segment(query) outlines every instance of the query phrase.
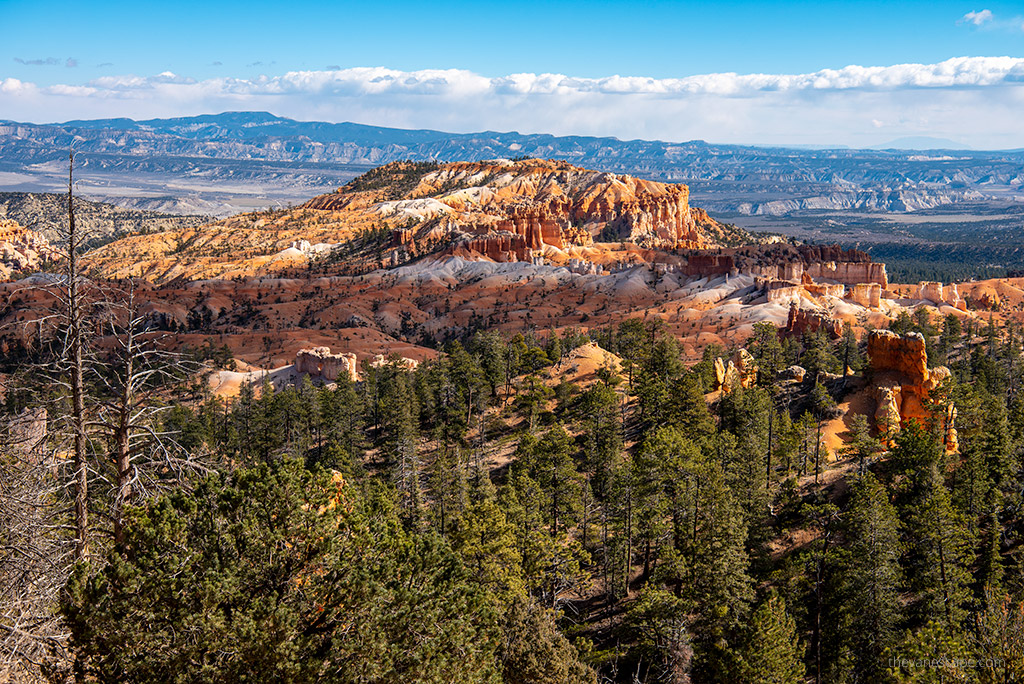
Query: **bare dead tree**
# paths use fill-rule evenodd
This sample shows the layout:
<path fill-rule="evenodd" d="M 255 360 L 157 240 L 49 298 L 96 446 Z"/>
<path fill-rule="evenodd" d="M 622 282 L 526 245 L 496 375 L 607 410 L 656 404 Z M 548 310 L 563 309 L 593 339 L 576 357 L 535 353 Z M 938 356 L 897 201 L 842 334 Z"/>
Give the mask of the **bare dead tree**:
<path fill-rule="evenodd" d="M 70 662 L 64 649 L 68 635 L 58 613 L 58 598 L 76 562 L 89 558 L 89 448 L 86 420 L 85 371 L 88 353 L 84 338 L 90 292 L 80 270 L 79 253 L 85 239 L 75 222 L 73 162 L 75 154 L 69 153 L 67 228 L 63 236 L 63 259 L 56 274 L 12 288 L 11 297 L 23 295 L 51 304 L 48 313 L 20 323 L 26 327 L 33 326 L 40 345 L 41 362 L 23 369 L 28 393 L 36 410 L 7 421 L 8 442 L 0 453 L 0 539 L 3 545 L 0 555 L 0 611 L 0 663 L 23 678 L 39 678 L 45 663 L 65 670 Z M 41 431 L 44 436 L 26 447 L 23 436 Z M 49 338 L 49 349 L 43 351 L 44 327 Z M 38 427 L 26 433 L 26 424 Z"/>
<path fill-rule="evenodd" d="M 88 466 L 86 458 L 86 422 L 84 402 L 83 363 L 83 312 L 78 253 L 83 241 L 76 228 L 73 203 L 73 177 L 74 151 L 69 151 L 68 205 L 67 275 L 66 282 L 67 294 L 65 305 L 68 341 L 70 356 L 70 377 L 72 397 L 72 421 L 74 449 L 73 455 L 75 528 L 76 532 L 75 561 L 82 560 L 89 556 L 88 537 Z"/>
<path fill-rule="evenodd" d="M 93 547 L 104 542 L 111 527 L 115 538 L 122 536 L 125 507 L 167 487 L 178 486 L 187 474 L 205 468 L 159 428 L 159 413 L 170 405 L 170 387 L 194 370 L 180 355 L 170 352 L 142 313 L 144 303 L 134 282 L 117 285 L 89 278 L 82 267 L 81 254 L 86 238 L 75 221 L 73 153 L 69 155 L 68 230 L 60 236 L 63 258 L 56 272 L 8 288 L 11 297 L 33 302 L 39 315 L 19 318 L 7 332 L 22 338 L 36 339 L 37 360 L 19 371 L 32 412 L 17 418 L 8 431 L 0 419 L 0 434 L 22 434 L 25 424 L 40 426 L 45 436 L 28 449 L 18 447 L 19 439 L 0 440 L 0 681 L 40 679 L 43 668 L 74 673 L 76 681 L 84 681 L 81 664 L 72 660 L 66 647 L 69 636 L 59 614 L 59 596 L 76 562 L 100 556 Z"/>
<path fill-rule="evenodd" d="M 0 428 L 0 591 L 0 681 L 35 681 L 40 679 L 45 664 L 66 659 L 67 632 L 56 610 L 59 593 L 65 585 L 74 558 L 74 539 L 68 532 L 66 512 L 70 510 L 65 483 L 60 478 L 53 459 L 46 449 L 47 414 L 43 409 L 26 410 L 4 420 Z"/>
<path fill-rule="evenodd" d="M 173 434 L 159 429 L 159 416 L 171 407 L 165 396 L 170 388 L 198 370 L 199 366 L 166 347 L 167 336 L 153 331 L 136 283 L 130 280 L 115 289 L 108 290 L 104 303 L 106 339 L 112 348 L 92 370 L 97 380 L 97 409 L 87 424 L 90 434 L 99 433 L 111 443 L 109 466 L 111 478 L 101 469 L 99 477 L 109 481 L 112 492 L 110 513 L 115 541 L 123 541 L 124 508 L 170 485 L 179 485 L 190 473 L 208 470 L 195 454 L 188 454 L 175 442 Z"/>

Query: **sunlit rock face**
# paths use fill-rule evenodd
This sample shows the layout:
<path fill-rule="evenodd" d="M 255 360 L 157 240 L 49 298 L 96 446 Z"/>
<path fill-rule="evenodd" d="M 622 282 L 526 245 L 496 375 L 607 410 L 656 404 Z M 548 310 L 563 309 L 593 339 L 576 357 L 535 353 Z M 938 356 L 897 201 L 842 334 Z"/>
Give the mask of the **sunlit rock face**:
<path fill-rule="evenodd" d="M 966 310 L 966 304 L 961 298 L 956 284 L 954 283 L 944 286 L 941 282 L 927 281 L 919 282 L 918 291 L 918 295 L 920 299 L 928 301 L 936 305 L 945 304 L 949 305 L 961 310 Z"/>
<path fill-rule="evenodd" d="M 47 260 L 56 259 L 60 256 L 45 237 L 41 234 L 23 227 L 15 221 L 8 219 L 0 219 L 0 278 L 6 279 L 13 273 L 20 270 L 37 269 Z"/>
<path fill-rule="evenodd" d="M 703 211 L 689 206 L 689 190 L 687 185 L 655 182 L 624 175 L 583 169 L 564 162 L 531 159 L 515 162 L 504 160 L 444 164 L 409 181 L 401 163 L 382 167 L 380 184 L 390 183 L 387 201 L 373 202 L 381 197 L 357 185 L 309 200 L 302 208 L 323 211 L 370 211 L 383 219 L 439 223 L 448 234 L 461 233 L 473 237 L 473 244 L 465 247 L 500 262 L 514 260 L 500 253 L 506 248 L 522 262 L 524 249 L 539 250 L 546 245 L 563 250 L 571 246 L 589 246 L 596 240 L 627 240 L 642 247 L 666 249 L 696 249 L 721 247 L 724 228 Z M 412 234 L 400 237 L 405 244 L 416 243 Z M 484 246 L 480 240 L 492 240 L 497 244 Z"/>
<path fill-rule="evenodd" d="M 873 372 L 873 391 L 877 404 L 875 419 L 877 427 L 889 442 L 909 420 L 915 420 L 924 426 L 939 413 L 947 450 L 953 451 L 959 447 L 955 427 L 956 409 L 950 404 L 941 405 L 939 412 L 932 410 L 937 399 L 931 395 L 950 375 L 949 369 L 943 366 L 928 369 L 925 338 L 917 332 L 901 336 L 886 330 L 873 330 L 868 337 L 868 352 Z"/>
<path fill-rule="evenodd" d="M 745 349 L 740 348 L 727 362 L 722 358 L 715 358 L 714 369 L 716 377 L 716 388 L 727 393 L 738 387 L 745 389 L 753 387 L 756 383 L 759 369 L 752 355 Z"/>
<path fill-rule="evenodd" d="M 344 353 L 332 354 L 329 347 L 319 347 L 311 349 L 303 349 L 297 352 L 295 362 L 295 371 L 329 381 L 334 381 L 341 377 L 348 377 L 354 381 L 358 379 L 356 355 L 352 353 Z"/>
<path fill-rule="evenodd" d="M 854 285 L 847 294 L 850 300 L 866 308 L 877 310 L 881 304 L 882 286 L 877 283 L 859 283 Z"/>

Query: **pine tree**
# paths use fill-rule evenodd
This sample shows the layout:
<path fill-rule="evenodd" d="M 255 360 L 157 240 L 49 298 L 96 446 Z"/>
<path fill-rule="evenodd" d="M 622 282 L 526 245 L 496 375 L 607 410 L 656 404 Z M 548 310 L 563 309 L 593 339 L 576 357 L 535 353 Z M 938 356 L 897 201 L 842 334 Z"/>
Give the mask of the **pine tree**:
<path fill-rule="evenodd" d="M 900 619 L 900 590 L 902 575 L 899 563 L 902 545 L 899 535 L 899 520 L 883 486 L 869 473 L 858 479 L 853 487 L 849 507 L 843 520 L 847 542 L 846 562 L 840 573 L 844 581 L 845 613 L 847 619 L 844 630 L 847 642 L 852 652 L 852 666 L 857 673 L 868 681 L 880 679 L 884 668 L 883 653 L 893 644 Z"/>
<path fill-rule="evenodd" d="M 515 530 L 495 498 L 490 497 L 470 505 L 462 516 L 454 523 L 451 535 L 453 547 L 460 556 L 474 580 L 486 588 L 489 593 L 505 600 L 526 590 L 522 578 L 522 559 L 516 541 Z"/>
<path fill-rule="evenodd" d="M 822 458 L 821 449 L 822 445 L 821 432 L 824 420 L 832 416 L 836 408 L 836 403 L 826 388 L 817 382 L 811 394 L 811 400 L 816 421 L 816 434 L 814 458 L 815 472 L 815 483 L 817 484 L 819 478 Z"/>
<path fill-rule="evenodd" d="M 392 363 L 379 370 L 377 382 L 384 391 L 379 400 L 380 423 L 379 442 L 382 454 L 390 467 L 393 481 L 400 496 L 401 507 L 410 520 L 419 520 L 424 502 L 422 477 L 423 473 L 419 450 L 419 438 L 415 417 L 417 413 L 414 394 L 410 385 L 410 374 Z"/>
<path fill-rule="evenodd" d="M 694 653 L 689 627 L 689 615 L 692 605 L 689 601 L 678 598 L 672 593 L 663 589 L 649 586 L 642 593 L 627 615 L 627 623 L 636 636 L 642 651 L 642 656 L 655 666 L 658 681 L 664 681 L 673 684 L 691 684 L 690 672 Z"/>
<path fill-rule="evenodd" d="M 558 629 L 551 611 L 545 609 L 523 596 L 515 596 L 504 609 L 502 624 L 502 643 L 498 655 L 502 667 L 501 680 L 504 684 L 596 684 L 597 678 L 593 670 L 581 661 L 577 652 Z"/>
<path fill-rule="evenodd" d="M 984 601 L 985 608 L 976 615 L 972 643 L 979 665 L 976 671 L 980 684 L 993 684 L 1024 681 L 1024 606 L 993 587 L 985 592 Z"/>
<path fill-rule="evenodd" d="M 698 374 L 692 371 L 681 374 L 672 384 L 665 418 L 668 425 L 680 428 L 694 441 L 699 442 L 712 436 L 715 431 L 715 424 L 708 407 L 705 397 L 705 389 Z"/>
<path fill-rule="evenodd" d="M 858 465 L 858 473 L 863 476 L 867 472 L 867 468 L 876 456 L 882 452 L 884 448 L 878 439 L 874 438 L 871 434 L 871 429 L 866 416 L 859 414 L 853 417 L 849 431 L 850 437 L 843 453 L 845 457 L 855 459 Z"/>
<path fill-rule="evenodd" d="M 922 597 L 917 611 L 923 621 L 941 621 L 952 631 L 963 622 L 968 595 L 967 588 L 969 580 L 968 568 L 972 560 L 971 542 L 964 518 L 954 510 L 949 493 L 938 474 L 933 471 L 923 485 L 923 491 L 905 518 L 906 541 L 909 549 L 908 564 L 908 578 L 910 586 Z"/>
<path fill-rule="evenodd" d="M 800 358 L 800 365 L 804 367 L 810 377 L 817 382 L 821 373 L 839 373 L 842 369 L 842 364 L 833 351 L 828 339 L 823 331 L 819 331 L 811 333 L 806 333 L 803 338 L 804 351 Z"/>
<path fill-rule="evenodd" d="M 334 389 L 321 388 L 320 393 L 321 418 L 320 439 L 325 445 L 324 451 L 316 454 L 318 459 L 320 453 L 326 454 L 329 447 L 334 447 L 338 456 L 332 460 L 323 462 L 324 467 L 338 469 L 351 466 L 356 460 L 363 457 L 366 447 L 366 426 L 364 420 L 364 407 L 360 396 L 350 378 L 343 376 L 336 380 Z"/>
<path fill-rule="evenodd" d="M 563 354 L 563 347 L 561 338 L 556 330 L 550 330 L 548 336 L 545 352 L 553 364 L 560 365 Z"/>
<path fill-rule="evenodd" d="M 579 406 L 585 418 L 584 466 L 591 476 L 591 482 L 596 496 L 603 498 L 607 495 L 610 479 L 610 475 L 620 456 L 622 447 L 621 425 L 617 394 L 612 388 L 600 382 L 579 396 Z"/>
<path fill-rule="evenodd" d="M 638 517 L 644 524 L 643 534 L 652 545 L 663 533 L 667 535 L 665 555 L 678 561 L 669 565 L 676 568 L 692 560 L 700 529 L 701 493 L 706 490 L 707 468 L 703 455 L 695 444 L 684 436 L 684 432 L 676 428 L 663 428 L 648 437 L 633 460 L 632 466 L 637 485 L 637 503 Z M 688 576 L 680 572 L 667 574 L 663 568 L 661 576 L 672 584 L 677 596 L 682 596 L 683 588 Z M 657 547 L 653 551 L 657 557 Z"/>
<path fill-rule="evenodd" d="M 1001 546 L 1003 533 L 999 515 L 999 506 L 993 502 L 990 506 L 990 511 L 985 517 L 985 523 L 981 537 L 981 545 L 977 573 L 976 584 L 980 589 L 979 593 L 984 599 L 988 593 L 1000 595 L 1002 590 L 1004 571 Z"/>
<path fill-rule="evenodd" d="M 948 627 L 943 621 L 931 621 L 916 631 L 907 632 L 900 644 L 886 652 L 885 660 L 890 680 L 898 684 L 939 684 L 972 682 L 977 669 L 967 666 L 972 654 L 967 637 L 961 630 Z"/>
<path fill-rule="evenodd" d="M 617 598 L 628 596 L 630 589 L 631 572 L 633 565 L 640 507 L 638 505 L 638 484 L 634 468 L 628 463 L 624 463 L 613 472 L 611 492 L 607 506 L 611 523 L 614 545 L 606 549 L 605 553 L 611 555 L 612 577 L 611 594 Z"/>
<path fill-rule="evenodd" d="M 513 525 L 522 564 L 523 581 L 527 589 L 545 605 L 554 609 L 565 591 L 578 587 L 584 580 L 583 564 L 589 561 L 589 557 L 576 538 L 564 535 L 552 536 L 548 522 L 550 513 L 550 501 L 545 490 L 520 467 L 513 471 L 511 481 L 499 491 L 499 500 L 509 523 Z"/>
<path fill-rule="evenodd" d="M 853 328 L 848 322 L 844 324 L 841 345 L 841 358 L 843 367 L 842 374 L 847 375 L 851 372 L 857 372 L 863 368 L 864 362 L 859 352 L 857 337 Z"/>
<path fill-rule="evenodd" d="M 735 444 L 727 447 L 720 436 L 717 441 L 725 472 L 727 485 L 734 492 L 744 492 L 738 502 L 742 507 L 747 534 L 748 548 L 755 549 L 762 547 L 767 540 L 767 523 L 769 493 L 765 476 L 768 453 L 769 420 L 772 409 L 769 395 L 765 389 L 757 387 L 750 389 L 737 388 L 722 398 L 720 410 L 722 414 L 721 427 L 735 437 Z"/>
<path fill-rule="evenodd" d="M 466 507 L 468 496 L 468 465 L 463 455 L 463 449 L 438 448 L 427 468 L 427 479 L 432 493 L 431 510 L 436 527 L 440 534 L 446 535 L 452 525 L 456 524 Z"/>
<path fill-rule="evenodd" d="M 703 469 L 701 486 L 698 496 L 695 536 L 693 542 L 693 557 L 689 565 L 690 579 L 687 589 L 697 604 L 706 631 L 703 636 L 710 637 L 737 623 L 746 614 L 749 603 L 753 597 L 752 581 L 748 571 L 749 560 L 745 545 L 747 533 L 741 508 L 725 484 L 723 472 L 715 465 L 710 464 Z"/>
<path fill-rule="evenodd" d="M 533 458 L 528 460 L 528 472 L 544 491 L 548 515 L 548 522 L 552 536 L 558 536 L 566 527 L 577 523 L 580 510 L 583 479 L 577 470 L 571 455 L 571 442 L 568 434 L 561 425 L 555 425 L 537 444 Z"/>
<path fill-rule="evenodd" d="M 759 384 L 764 387 L 774 384 L 776 376 L 784 367 L 785 360 L 783 348 L 779 340 L 779 330 L 773 323 L 754 323 L 752 339 L 747 346 L 748 350 L 754 358 L 759 370 Z"/>
<path fill-rule="evenodd" d="M 313 681 L 494 682 L 498 673 L 499 624 L 491 604 L 446 543 L 433 533 L 406 533 L 385 493 L 364 494 L 325 472 L 309 473 L 300 461 L 285 461 L 207 478 L 192 491 L 182 491 L 135 510 L 127 526 L 125 543 L 114 546 L 101 565 L 80 565 L 67 590 L 62 611 L 72 632 L 72 647 L 88 665 L 86 675 L 99 681 L 250 681 L 257 677 L 278 681 Z"/>
<path fill-rule="evenodd" d="M 802 661 L 803 651 L 794 619 L 787 613 L 784 600 L 776 595 L 770 595 L 753 613 L 747 635 L 740 648 L 739 667 L 739 681 L 760 684 L 797 684 L 804 681 L 805 669 Z"/>
<path fill-rule="evenodd" d="M 940 445 L 934 435 L 924 429 L 916 420 L 912 420 L 900 432 L 886 468 L 893 481 L 893 486 L 898 495 L 897 501 L 901 509 L 905 509 L 907 502 L 912 502 L 920 498 L 925 490 L 939 474 L 940 467 L 943 457 Z M 905 510 L 901 510 L 901 518 L 906 519 Z"/>

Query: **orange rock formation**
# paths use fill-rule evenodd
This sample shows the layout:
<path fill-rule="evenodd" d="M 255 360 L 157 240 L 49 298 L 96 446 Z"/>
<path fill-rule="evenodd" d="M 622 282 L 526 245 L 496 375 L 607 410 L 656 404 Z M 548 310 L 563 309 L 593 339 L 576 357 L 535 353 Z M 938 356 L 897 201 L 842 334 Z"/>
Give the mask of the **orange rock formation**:
<path fill-rule="evenodd" d="M 740 348 L 727 363 L 721 358 L 716 358 L 714 364 L 716 379 L 716 388 L 727 393 L 737 386 L 746 389 L 753 387 L 756 383 L 759 369 L 756 365 L 753 357 L 747 350 Z"/>
<path fill-rule="evenodd" d="M 864 307 L 877 310 L 880 306 L 881 302 L 882 286 L 877 283 L 859 283 L 854 285 L 848 295 L 852 301 Z"/>
<path fill-rule="evenodd" d="M 966 304 L 960 297 L 956 283 L 945 286 L 940 282 L 924 281 L 919 284 L 919 298 L 938 304 L 947 304 L 961 310 L 966 310 Z"/>
<path fill-rule="evenodd" d="M 59 253 L 54 249 L 43 235 L 27 229 L 16 222 L 8 219 L 0 219 L 0 278 L 9 278 L 14 271 L 38 268 L 44 261 L 59 258 Z"/>
<path fill-rule="evenodd" d="M 933 398 L 930 393 L 951 375 L 949 369 L 943 366 L 929 369 L 927 363 L 926 344 L 923 336 L 917 333 L 909 333 L 902 337 L 886 330 L 873 330 L 869 336 L 868 351 L 873 371 L 873 389 L 877 404 L 875 419 L 879 430 L 889 442 L 907 421 L 915 420 L 924 425 L 935 417 Z M 949 404 L 941 408 L 946 450 L 953 451 L 959 447 L 954 423 L 956 410 Z"/>
<path fill-rule="evenodd" d="M 365 246 L 367 234 L 377 241 L 380 230 L 390 230 L 390 240 L 364 268 L 395 266 L 428 254 L 451 255 L 502 262 L 532 260 L 534 251 L 563 250 L 557 259 L 583 256 L 563 252 L 593 249 L 596 240 L 603 246 L 595 251 L 605 255 L 625 241 L 642 250 L 701 249 L 754 241 L 746 231 L 719 223 L 689 204 L 689 189 L 685 185 L 654 182 L 617 174 L 582 169 L 562 161 L 527 160 L 428 165 L 397 162 L 380 167 L 333 193 L 316 197 L 298 208 L 266 214 L 242 214 L 195 229 L 169 231 L 151 236 L 131 236 L 89 254 L 90 265 L 107 277 L 139 276 L 162 283 L 181 277 L 191 279 L 274 273 L 306 264 L 313 258 L 352 241 Z"/>
<path fill-rule="evenodd" d="M 786 327 L 781 331 L 783 335 L 800 336 L 807 332 L 815 332 L 822 330 L 828 334 L 830 338 L 837 339 L 842 336 L 843 326 L 842 321 L 831 317 L 826 313 L 801 308 L 794 304 L 790 308 Z"/>
<path fill-rule="evenodd" d="M 318 347 L 311 349 L 303 349 L 296 353 L 295 368 L 297 372 L 303 373 L 329 381 L 335 381 L 340 377 L 347 376 L 354 381 L 358 379 L 356 354 L 348 352 L 332 354 L 329 347 Z"/>

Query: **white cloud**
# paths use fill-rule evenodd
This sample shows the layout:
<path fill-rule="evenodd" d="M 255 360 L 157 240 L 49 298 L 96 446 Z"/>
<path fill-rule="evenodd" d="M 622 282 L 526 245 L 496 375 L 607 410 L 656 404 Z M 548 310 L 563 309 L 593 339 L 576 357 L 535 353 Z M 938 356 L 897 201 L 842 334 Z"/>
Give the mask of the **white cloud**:
<path fill-rule="evenodd" d="M 37 90 L 34 84 L 26 83 L 15 78 L 7 78 L 0 81 L 0 93 L 7 94 L 21 95 L 34 93 Z"/>
<path fill-rule="evenodd" d="M 997 17 L 990 9 L 984 9 L 979 11 L 972 11 L 965 14 L 958 22 L 960 24 L 969 24 L 987 31 L 996 31 L 1016 33 L 1024 30 L 1024 17 L 1017 15 L 1009 18 Z"/>
<path fill-rule="evenodd" d="M 976 26 L 980 26 L 995 19 L 993 13 L 988 9 L 984 9 L 979 11 L 972 11 L 967 13 L 963 16 L 962 21 L 967 23 L 971 23 Z"/>
<path fill-rule="evenodd" d="M 1024 102 L 1024 59 L 1007 57 L 954 58 L 940 63 L 864 67 L 855 65 L 803 74 L 709 74 L 667 79 L 614 75 L 601 78 L 580 78 L 557 74 L 519 73 L 493 78 L 460 69 L 405 71 L 373 67 L 288 72 L 283 75 L 197 80 L 169 72 L 151 76 L 104 76 L 82 84 L 64 84 L 40 87 L 12 79 L 0 82 L 0 109 L 8 119 L 53 121 L 65 118 L 177 116 L 237 109 L 266 110 L 302 120 L 356 121 L 371 124 L 458 131 L 505 130 L 679 140 L 698 138 L 727 142 L 871 144 L 876 141 L 878 123 L 885 122 L 886 135 L 931 135 L 955 138 L 977 147 L 1024 147 L 1017 111 Z"/>

